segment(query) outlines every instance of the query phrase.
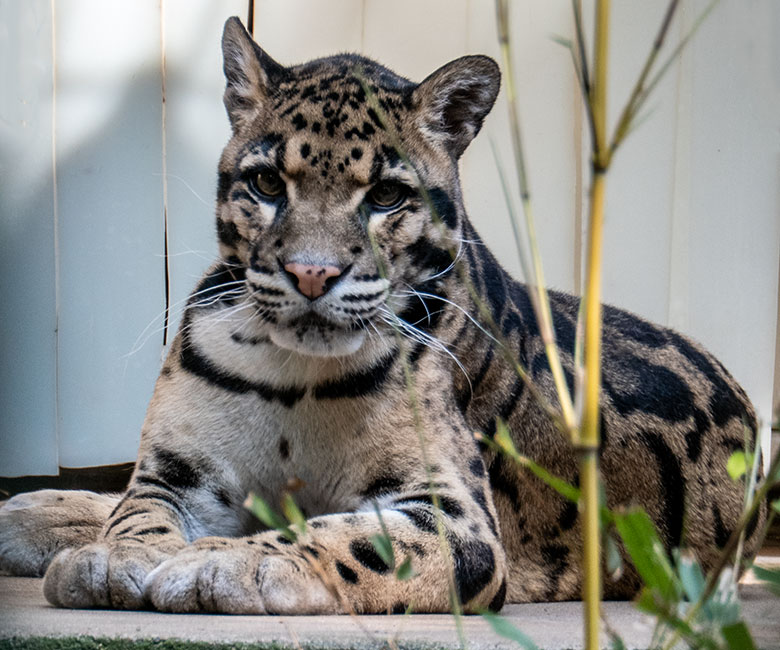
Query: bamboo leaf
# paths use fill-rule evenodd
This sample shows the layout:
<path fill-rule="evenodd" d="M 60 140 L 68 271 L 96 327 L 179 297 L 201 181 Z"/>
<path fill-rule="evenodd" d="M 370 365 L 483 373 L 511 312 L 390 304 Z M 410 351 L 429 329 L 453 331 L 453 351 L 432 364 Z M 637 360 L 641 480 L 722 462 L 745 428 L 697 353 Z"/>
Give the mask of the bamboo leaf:
<path fill-rule="evenodd" d="M 393 569 L 395 565 L 393 548 L 389 536 L 382 534 L 375 534 L 369 539 L 377 553 L 388 568 Z"/>
<path fill-rule="evenodd" d="M 529 458 L 519 454 L 516 449 L 505 424 L 502 420 L 497 419 L 496 433 L 493 439 L 498 449 L 507 455 L 521 465 L 527 468 L 537 477 L 567 499 L 574 502 L 578 502 L 580 497 L 580 490 L 563 480 L 555 476 Z"/>
<path fill-rule="evenodd" d="M 743 451 L 736 451 L 732 453 L 727 462 L 727 470 L 732 480 L 736 482 L 745 475 L 748 470 L 748 468 L 752 466 L 753 462 L 752 454 L 747 454 Z"/>
<path fill-rule="evenodd" d="M 378 519 L 380 525 L 381 533 L 371 537 L 371 542 L 375 549 L 389 569 L 394 570 L 396 566 L 392 541 L 389 531 L 383 518 L 378 503 L 374 499 L 373 507 Z"/>
<path fill-rule="evenodd" d="M 516 627 L 505 618 L 492 612 L 482 610 L 481 615 L 488 622 L 495 633 L 503 637 L 514 641 L 527 650 L 538 650 L 538 647 L 531 638 Z"/>
<path fill-rule="evenodd" d="M 306 519 L 302 512 L 294 501 L 293 496 L 289 493 L 285 493 L 282 500 L 282 512 L 289 522 L 298 529 L 299 534 L 306 534 Z"/>
<path fill-rule="evenodd" d="M 573 41 L 570 39 L 564 37 L 557 34 L 551 34 L 550 37 L 552 41 L 568 49 L 573 49 Z"/>
<path fill-rule="evenodd" d="M 287 539 L 291 541 L 296 541 L 297 537 L 294 531 L 289 528 L 288 523 L 284 518 L 274 511 L 262 498 L 251 492 L 250 492 L 243 505 L 265 525 L 270 529 L 276 530 Z"/>
<path fill-rule="evenodd" d="M 513 458 L 518 458 L 519 456 L 509 433 L 507 426 L 501 419 L 497 419 L 496 433 L 494 439 L 500 450 L 506 454 Z"/>
<path fill-rule="evenodd" d="M 624 512 L 615 513 L 615 524 L 628 553 L 645 585 L 658 595 L 666 605 L 679 599 L 680 585 L 653 524 L 646 512 L 638 508 L 632 508 Z"/>
<path fill-rule="evenodd" d="M 622 557 L 620 553 L 618 545 L 612 534 L 605 534 L 604 538 L 606 555 L 606 567 L 609 574 L 616 580 L 622 573 L 623 567 Z"/>
<path fill-rule="evenodd" d="M 721 632 L 727 645 L 730 650 L 757 650 L 751 635 L 744 621 L 739 621 L 735 623 L 721 627 Z"/>
<path fill-rule="evenodd" d="M 610 640 L 611 641 L 610 646 L 611 650 L 627 650 L 626 646 L 621 637 L 613 634 Z"/>
<path fill-rule="evenodd" d="M 397 569 L 395 573 L 397 580 L 404 581 L 410 579 L 419 575 L 412 567 L 411 556 L 407 556 L 406 558 Z"/>
<path fill-rule="evenodd" d="M 766 587 L 776 595 L 780 596 L 780 569 L 768 569 L 757 566 L 754 565 L 752 568 L 754 575 L 763 582 Z"/>
<path fill-rule="evenodd" d="M 705 579 L 700 566 L 696 560 L 691 557 L 685 556 L 680 558 L 678 565 L 678 571 L 683 591 L 690 602 L 697 602 L 704 590 L 705 586 Z"/>
<path fill-rule="evenodd" d="M 638 610 L 654 616 L 659 616 L 662 614 L 662 610 L 658 605 L 650 589 L 646 587 L 642 587 L 635 603 Z"/>

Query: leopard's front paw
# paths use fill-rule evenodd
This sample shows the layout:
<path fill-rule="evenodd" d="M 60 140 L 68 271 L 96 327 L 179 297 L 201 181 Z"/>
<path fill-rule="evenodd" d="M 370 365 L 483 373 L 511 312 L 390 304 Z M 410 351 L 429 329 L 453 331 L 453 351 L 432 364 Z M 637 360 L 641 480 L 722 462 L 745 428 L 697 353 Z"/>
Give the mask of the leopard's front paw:
<path fill-rule="evenodd" d="M 238 614 L 305 614 L 332 613 L 338 611 L 337 601 L 319 579 L 308 563 L 300 557 L 281 555 L 268 555 L 257 546 L 244 540 L 207 540 L 203 539 L 162 564 L 148 576 L 146 587 L 147 598 L 158 610 L 176 612 L 214 612 Z"/>
<path fill-rule="evenodd" d="M 114 545 L 98 542 L 76 550 L 68 549 L 57 555 L 46 573 L 43 586 L 46 599 L 55 606 L 73 608 L 107 607 L 121 609 L 139 609 L 144 607 L 144 583 L 150 571 L 169 556 L 153 549 L 139 546 Z"/>
<path fill-rule="evenodd" d="M 296 560 L 278 556 L 269 556 L 263 560 L 259 568 L 259 580 L 263 600 L 268 614 L 291 615 L 311 615 L 343 613 L 338 600 L 316 572 L 312 571 L 310 567 L 302 568 Z"/>
<path fill-rule="evenodd" d="M 175 612 L 209 612 L 259 614 L 265 613 L 258 583 L 258 569 L 263 556 L 241 540 L 219 540 L 210 543 L 200 540 L 165 562 L 149 574 L 145 587 L 147 598 L 157 610 Z"/>

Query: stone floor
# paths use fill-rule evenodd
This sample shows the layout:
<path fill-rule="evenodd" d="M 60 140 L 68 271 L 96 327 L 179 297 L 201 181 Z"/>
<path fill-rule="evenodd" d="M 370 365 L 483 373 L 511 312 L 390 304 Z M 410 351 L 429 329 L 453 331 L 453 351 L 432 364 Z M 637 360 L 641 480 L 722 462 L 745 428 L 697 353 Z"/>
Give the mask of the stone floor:
<path fill-rule="evenodd" d="M 346 648 L 355 647 L 451 648 L 462 647 L 453 617 L 446 615 L 380 616 L 308 616 L 302 617 L 268 616 L 177 615 L 152 612 L 135 612 L 96 610 L 62 610 L 51 607 L 43 599 L 40 579 L 0 577 L 0 640 L 14 637 L 32 640 L 48 637 L 77 637 L 82 636 L 129 639 L 176 639 L 217 643 L 255 643 L 262 647 L 275 643 L 294 648 Z M 532 639 L 542 649 L 582 648 L 581 602 L 507 605 L 501 614 Z M 755 584 L 742 585 L 744 612 L 760 649 L 780 649 L 780 601 Z M 647 648 L 652 632 L 650 621 L 627 602 L 609 602 L 604 604 L 604 611 L 610 624 L 623 638 L 628 648 Z M 496 635 L 482 616 L 463 617 L 463 633 L 469 649 L 518 648 L 517 644 Z M 603 643 L 606 648 L 609 640 L 605 637 Z"/>

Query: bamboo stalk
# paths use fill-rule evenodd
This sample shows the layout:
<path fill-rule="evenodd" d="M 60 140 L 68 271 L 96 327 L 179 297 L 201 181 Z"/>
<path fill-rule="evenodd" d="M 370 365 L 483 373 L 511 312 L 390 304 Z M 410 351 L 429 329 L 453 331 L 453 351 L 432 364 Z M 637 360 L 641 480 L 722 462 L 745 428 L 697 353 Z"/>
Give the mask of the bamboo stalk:
<path fill-rule="evenodd" d="M 580 469 L 583 509 L 583 559 L 584 565 L 583 598 L 585 610 L 585 645 L 588 650 L 596 650 L 599 646 L 600 604 L 601 596 L 601 533 L 599 523 L 599 489 L 598 452 L 600 441 L 599 426 L 599 401 L 601 370 L 601 257 L 603 238 L 604 204 L 606 179 L 605 174 L 609 161 L 606 139 L 606 112 L 607 62 L 610 4 L 609 0 L 599 0 L 596 7 L 593 84 L 590 99 L 595 139 L 592 163 L 592 182 L 590 199 L 588 265 L 585 299 L 585 383 L 583 415 L 580 437 Z"/>

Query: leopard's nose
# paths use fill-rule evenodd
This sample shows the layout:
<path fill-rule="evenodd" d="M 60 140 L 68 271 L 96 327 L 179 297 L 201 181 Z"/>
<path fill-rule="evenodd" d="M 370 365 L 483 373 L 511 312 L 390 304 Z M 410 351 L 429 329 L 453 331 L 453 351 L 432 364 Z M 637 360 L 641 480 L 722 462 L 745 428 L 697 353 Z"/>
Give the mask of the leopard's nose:
<path fill-rule="evenodd" d="M 333 285 L 335 281 L 342 273 L 342 269 L 335 266 L 330 266 L 310 265 L 298 263 L 288 263 L 284 265 L 284 269 L 290 277 L 299 292 L 311 300 L 314 300 L 325 294 Z"/>

